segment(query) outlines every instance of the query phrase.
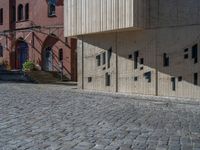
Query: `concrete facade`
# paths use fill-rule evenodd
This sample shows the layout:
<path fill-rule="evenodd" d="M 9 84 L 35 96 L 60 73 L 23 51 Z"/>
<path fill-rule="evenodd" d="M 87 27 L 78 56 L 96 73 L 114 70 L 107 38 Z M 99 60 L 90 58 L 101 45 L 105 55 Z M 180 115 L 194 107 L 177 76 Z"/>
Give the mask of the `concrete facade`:
<path fill-rule="evenodd" d="M 15 1 L 12 0 L 8 1 L 0 1 L 0 6 L 3 7 L 3 13 L 4 21 L 2 25 L 0 25 L 1 39 L 0 43 L 3 47 L 3 59 L 4 63 L 11 69 L 21 69 L 21 66 L 19 64 L 19 57 L 18 50 L 22 41 L 28 45 L 28 54 L 27 59 L 32 61 L 36 64 L 39 69 L 47 71 L 60 71 L 60 67 L 61 65 L 59 61 L 59 50 L 62 49 L 63 51 L 63 70 L 65 75 L 71 80 L 77 81 L 77 67 L 76 44 L 76 39 L 70 38 L 65 38 L 63 34 L 64 30 L 63 25 L 63 0 L 58 0 L 55 7 L 55 14 L 49 16 L 49 5 L 48 0 L 33 0 L 21 0 Z M 46 67 L 46 59 L 45 61 L 46 51 L 47 47 L 51 49 L 52 61 L 49 68 Z M 20 21 L 19 18 L 18 9 L 19 5 L 23 5 L 23 16 Z M 26 17 L 27 13 L 25 9 L 27 3 L 29 6 L 29 15 L 28 20 Z"/>
<path fill-rule="evenodd" d="M 134 94 L 141 94 L 178 97 L 200 98 L 200 65 L 199 60 L 200 54 L 199 50 L 200 40 L 200 2 L 197 0 L 186 1 L 188 0 L 166 0 L 162 1 L 158 0 L 146 1 L 144 0 L 145 10 L 145 17 L 141 17 L 140 13 L 135 13 L 134 16 L 137 16 L 144 24 L 139 26 L 127 27 L 125 26 L 121 28 L 117 27 L 110 30 L 104 29 L 99 32 L 98 31 L 88 30 L 80 34 L 72 31 L 72 26 L 68 26 L 68 29 L 64 31 L 66 36 L 75 36 L 79 39 L 78 44 L 78 75 L 79 87 L 88 90 L 97 90 L 109 92 L 116 92 Z M 126 2 L 122 0 L 118 0 L 119 4 L 124 6 Z M 110 57 L 109 50 L 113 50 Z M 91 15 L 86 17 L 86 21 Z M 95 20 L 92 24 L 96 25 Z M 71 33 L 67 32 L 71 29 Z M 87 5 L 85 9 L 87 10 Z M 93 15 L 94 13 L 89 13 Z"/>
<path fill-rule="evenodd" d="M 146 24 L 147 13 L 148 1 L 144 0 L 65 0 L 65 11 L 64 11 L 66 18 L 69 18 L 65 22 L 65 35 L 68 36 L 78 35 L 103 32 L 116 30 L 122 30 L 126 28 L 140 28 L 145 26 Z M 72 28 L 67 28 L 70 27 Z"/>

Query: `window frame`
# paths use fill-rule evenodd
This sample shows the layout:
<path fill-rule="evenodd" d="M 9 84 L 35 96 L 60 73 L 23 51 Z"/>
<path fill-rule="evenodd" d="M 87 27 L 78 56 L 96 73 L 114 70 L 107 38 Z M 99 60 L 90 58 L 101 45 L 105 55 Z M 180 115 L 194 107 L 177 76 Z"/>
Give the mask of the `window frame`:
<path fill-rule="evenodd" d="M 56 5 L 49 3 L 48 4 L 48 17 L 56 17 Z M 51 10 L 52 6 L 54 7 L 54 11 Z M 55 13 L 52 13 L 53 12 Z"/>
<path fill-rule="evenodd" d="M 23 21 L 24 19 L 24 9 L 23 11 L 24 8 L 22 4 L 19 4 L 17 8 L 17 21 Z"/>
<path fill-rule="evenodd" d="M 12 7 L 12 22 L 15 23 L 16 21 L 16 6 L 14 4 Z"/>
<path fill-rule="evenodd" d="M 3 53 L 4 50 L 2 44 L 0 42 L 0 57 L 3 57 L 4 53 L 3 55 L 4 51 Z"/>
<path fill-rule="evenodd" d="M 194 85 L 196 85 L 197 87 L 198 83 L 198 73 L 196 73 L 198 72 L 194 73 L 193 77 L 194 75 L 194 81 L 193 79 Z"/>
<path fill-rule="evenodd" d="M 4 19 L 3 8 L 0 8 L 0 25 L 3 25 Z"/>
<path fill-rule="evenodd" d="M 28 2 L 25 6 L 25 20 L 29 20 L 29 10 L 30 12 L 29 8 L 29 4 Z"/>
<path fill-rule="evenodd" d="M 63 50 L 64 49 L 60 48 L 58 54 L 58 58 L 60 62 L 63 61 Z"/>

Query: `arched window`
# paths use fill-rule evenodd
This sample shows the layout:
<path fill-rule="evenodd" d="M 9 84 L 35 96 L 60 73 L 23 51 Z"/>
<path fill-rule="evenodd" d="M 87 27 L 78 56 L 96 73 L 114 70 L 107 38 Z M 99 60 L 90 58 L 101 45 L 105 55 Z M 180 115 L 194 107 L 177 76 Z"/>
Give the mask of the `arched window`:
<path fill-rule="evenodd" d="M 25 20 L 28 20 L 29 18 L 29 6 L 28 2 L 25 6 Z"/>
<path fill-rule="evenodd" d="M 24 16 L 23 15 L 23 5 L 21 3 L 18 7 L 18 21 L 24 20 L 23 19 Z"/>
<path fill-rule="evenodd" d="M 16 22 L 16 6 L 12 6 L 12 21 L 15 22 Z"/>
<path fill-rule="evenodd" d="M 3 57 L 3 47 L 1 43 L 0 44 L 0 57 Z"/>
<path fill-rule="evenodd" d="M 0 23 L 2 26 L 3 22 L 3 8 L 1 8 L 0 11 Z"/>

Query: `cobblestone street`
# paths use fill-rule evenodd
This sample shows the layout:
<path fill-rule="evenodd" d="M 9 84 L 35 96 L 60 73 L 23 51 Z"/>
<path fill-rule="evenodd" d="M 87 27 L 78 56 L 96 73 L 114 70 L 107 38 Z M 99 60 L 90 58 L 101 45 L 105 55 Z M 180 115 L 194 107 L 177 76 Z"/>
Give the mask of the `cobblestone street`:
<path fill-rule="evenodd" d="M 0 150 L 105 150 L 193 150 L 200 150 L 200 106 L 198 102 L 171 101 L 170 99 L 147 99 L 140 97 L 132 97 L 99 93 L 83 92 L 77 90 L 66 86 L 49 85 L 1 83 L 0 88 Z"/>

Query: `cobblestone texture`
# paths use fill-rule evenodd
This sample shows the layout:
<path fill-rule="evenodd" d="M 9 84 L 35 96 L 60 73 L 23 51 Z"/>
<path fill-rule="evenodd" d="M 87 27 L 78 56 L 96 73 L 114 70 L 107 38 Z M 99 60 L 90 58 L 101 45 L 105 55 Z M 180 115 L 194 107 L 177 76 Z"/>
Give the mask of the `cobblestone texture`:
<path fill-rule="evenodd" d="M 183 101 L 178 102 L 174 100 L 149 97 L 149 101 L 141 97 L 132 97 L 117 95 L 83 92 L 63 86 L 49 85 L 13 84 L 8 84 L 0 83 L 0 150 L 105 150 L 193 150 L 200 150 L 200 107 L 198 102 L 193 101 L 189 102 Z"/>

